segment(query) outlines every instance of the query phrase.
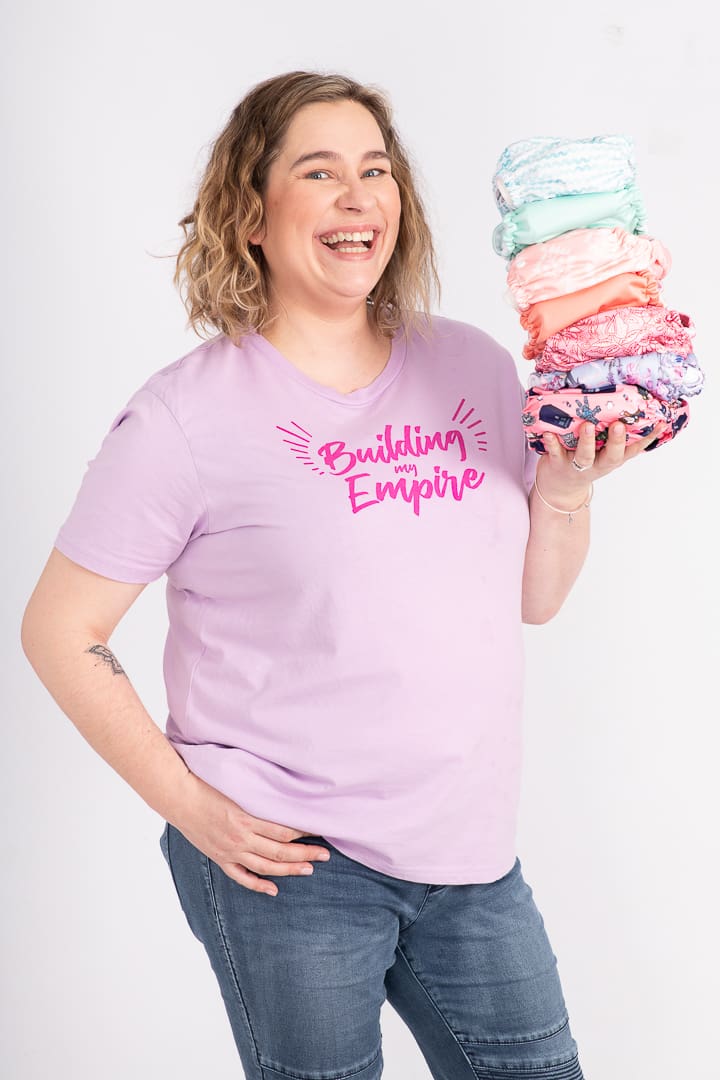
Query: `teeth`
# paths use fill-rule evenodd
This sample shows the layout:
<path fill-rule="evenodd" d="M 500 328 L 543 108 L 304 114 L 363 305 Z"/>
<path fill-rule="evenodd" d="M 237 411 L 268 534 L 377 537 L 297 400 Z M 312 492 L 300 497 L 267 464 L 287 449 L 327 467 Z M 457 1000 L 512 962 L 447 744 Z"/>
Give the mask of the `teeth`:
<path fill-rule="evenodd" d="M 355 242 L 362 241 L 371 242 L 375 233 L 371 230 L 360 232 L 339 232 L 329 235 L 320 237 L 321 242 L 328 244 L 332 244 L 345 241 Z"/>

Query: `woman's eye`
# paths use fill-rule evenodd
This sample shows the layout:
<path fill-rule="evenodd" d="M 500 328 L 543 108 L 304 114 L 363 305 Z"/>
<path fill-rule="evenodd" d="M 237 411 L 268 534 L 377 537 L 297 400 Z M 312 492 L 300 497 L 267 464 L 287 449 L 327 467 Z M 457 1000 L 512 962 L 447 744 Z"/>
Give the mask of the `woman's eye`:
<path fill-rule="evenodd" d="M 314 170 L 305 175 L 307 179 L 315 179 L 327 177 L 330 175 L 326 170 Z M 377 168 L 373 168 L 365 171 L 364 176 L 372 176 L 372 178 L 383 175 L 388 171 L 386 170 Z"/>

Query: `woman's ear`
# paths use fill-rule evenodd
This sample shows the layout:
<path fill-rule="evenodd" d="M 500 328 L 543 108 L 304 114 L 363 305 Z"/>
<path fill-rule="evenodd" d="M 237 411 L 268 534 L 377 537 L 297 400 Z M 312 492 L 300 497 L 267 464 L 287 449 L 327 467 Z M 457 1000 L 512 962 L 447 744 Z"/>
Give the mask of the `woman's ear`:
<path fill-rule="evenodd" d="M 256 246 L 261 244 L 265 236 L 265 229 L 264 225 L 257 230 L 248 236 L 248 242 Z"/>

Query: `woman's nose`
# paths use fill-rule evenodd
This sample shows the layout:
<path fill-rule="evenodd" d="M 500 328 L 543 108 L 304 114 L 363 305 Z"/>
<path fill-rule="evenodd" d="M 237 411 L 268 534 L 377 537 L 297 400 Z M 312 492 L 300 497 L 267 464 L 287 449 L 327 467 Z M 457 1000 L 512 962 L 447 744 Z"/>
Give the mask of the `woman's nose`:
<path fill-rule="evenodd" d="M 359 177 L 347 181 L 342 190 L 338 198 L 338 202 L 341 207 L 346 210 L 356 210 L 363 211 L 374 205 L 375 197 Z"/>

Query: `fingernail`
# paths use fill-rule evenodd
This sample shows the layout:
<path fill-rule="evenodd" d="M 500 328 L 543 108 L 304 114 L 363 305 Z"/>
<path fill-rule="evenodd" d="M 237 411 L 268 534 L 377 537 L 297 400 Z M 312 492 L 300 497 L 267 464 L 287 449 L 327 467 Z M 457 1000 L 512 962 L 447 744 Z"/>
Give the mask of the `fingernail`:
<path fill-rule="evenodd" d="M 330 859 L 330 853 L 328 852 L 323 852 L 318 855 L 319 860 L 326 861 Z"/>
<path fill-rule="evenodd" d="M 300 870 L 300 874 L 307 875 L 314 873 L 314 868 L 311 866 L 303 866 Z"/>

